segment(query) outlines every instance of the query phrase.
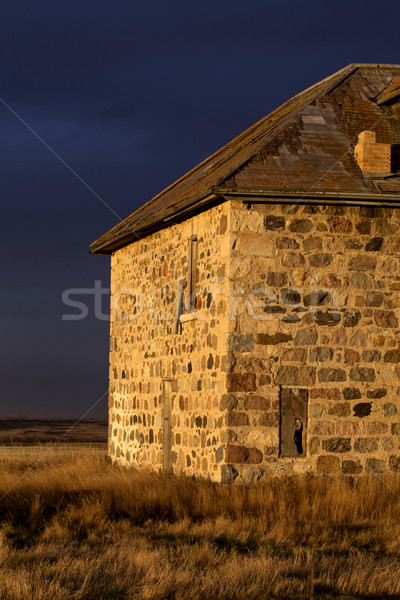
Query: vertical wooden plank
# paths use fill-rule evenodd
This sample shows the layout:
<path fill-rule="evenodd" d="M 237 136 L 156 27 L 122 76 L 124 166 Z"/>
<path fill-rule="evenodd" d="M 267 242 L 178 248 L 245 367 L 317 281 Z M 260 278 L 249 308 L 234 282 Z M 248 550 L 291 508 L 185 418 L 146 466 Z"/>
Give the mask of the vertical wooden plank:
<path fill-rule="evenodd" d="M 173 328 L 173 333 L 176 334 L 179 332 L 179 318 L 182 312 L 183 294 L 183 282 L 179 280 L 178 284 L 177 293 L 177 297 L 175 315 L 174 323 Z"/>
<path fill-rule="evenodd" d="M 173 472 L 172 457 L 172 424 L 171 401 L 171 392 L 172 394 L 171 380 L 167 379 L 163 379 L 162 420 L 163 427 L 162 428 L 163 436 L 162 443 L 163 473 L 170 474 Z"/>
<path fill-rule="evenodd" d="M 197 236 L 192 236 L 189 241 L 189 264 L 190 268 L 189 279 L 189 311 L 196 310 L 196 297 L 197 275 Z"/>
<path fill-rule="evenodd" d="M 280 394 L 280 456 L 285 457 L 297 457 L 306 455 L 306 444 L 308 409 L 308 389 L 289 388 L 281 387 Z"/>

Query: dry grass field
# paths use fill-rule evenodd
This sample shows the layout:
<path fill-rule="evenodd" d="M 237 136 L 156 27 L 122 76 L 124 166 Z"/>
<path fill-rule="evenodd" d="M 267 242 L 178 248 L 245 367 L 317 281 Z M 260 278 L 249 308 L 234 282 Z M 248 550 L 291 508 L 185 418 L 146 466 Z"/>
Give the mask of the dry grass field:
<path fill-rule="evenodd" d="M 63 447 L 57 451 L 43 446 L 21 452 L 9 447 L 0 451 L 0 599 L 4 600 L 215 599 L 233 600 L 279 598 L 291 599 L 328 598 L 400 598 L 400 479 L 374 479 L 360 481 L 298 478 L 270 482 L 260 487 L 221 486 L 205 481 L 171 477 L 112 467 L 101 450 Z"/>
<path fill-rule="evenodd" d="M 64 443 L 107 443 L 107 433 L 108 431 L 107 420 L 83 419 L 78 421 L 73 419 L 32 419 L 21 417 L 10 418 L 0 417 L 0 444 L 6 445 L 47 443 L 51 442 Z"/>

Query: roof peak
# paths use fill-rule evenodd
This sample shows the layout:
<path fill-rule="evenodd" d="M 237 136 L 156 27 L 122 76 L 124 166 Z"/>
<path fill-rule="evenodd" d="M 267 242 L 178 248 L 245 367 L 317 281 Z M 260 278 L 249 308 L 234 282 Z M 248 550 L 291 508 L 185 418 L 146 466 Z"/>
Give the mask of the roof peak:
<path fill-rule="evenodd" d="M 350 141 L 343 137 L 342 128 L 349 126 L 344 109 L 333 107 L 336 111 L 336 130 L 333 131 L 331 122 L 335 113 L 331 106 L 330 124 L 322 135 L 332 135 L 340 153 L 348 143 L 355 143 L 353 139 L 362 129 L 370 129 L 373 118 L 367 123 L 361 123 L 361 119 L 367 119 L 369 112 L 377 117 L 380 127 L 384 126 L 382 109 L 371 99 L 371 89 L 375 91 L 374 98 L 382 90 L 384 76 L 367 70 L 386 70 L 396 75 L 400 65 L 389 65 L 377 63 L 352 63 L 295 95 L 282 105 L 240 134 L 170 185 L 91 245 L 92 252 L 109 254 L 132 241 L 163 227 L 189 214 L 203 209 L 208 203 L 216 201 L 218 194 L 213 191 L 229 180 L 231 184 L 235 174 L 242 171 L 267 144 L 279 139 L 288 128 L 293 126 L 299 130 L 304 130 L 306 125 L 299 123 L 299 115 L 318 100 L 328 97 L 324 105 L 335 101 L 329 94 L 339 86 L 348 86 L 347 95 L 357 93 L 353 101 L 364 103 L 359 114 L 354 113 L 355 106 L 349 107 L 352 117 L 353 127 L 360 127 L 359 132 L 350 131 Z M 298 156 L 305 160 L 310 144 L 318 144 L 318 137 L 314 136 L 314 141 L 310 140 L 301 148 Z M 360 69 L 367 71 L 364 77 L 348 80 L 348 77 Z M 311 150 L 311 155 L 320 155 L 322 165 L 327 156 L 325 149 L 318 149 L 317 153 Z M 262 185 L 267 188 L 271 182 L 265 173 Z M 290 181 L 290 170 L 280 175 Z M 280 162 L 287 160 L 275 149 Z M 347 166 L 341 165 L 342 172 L 346 171 Z M 354 186 L 347 191 L 357 191 Z M 327 166 L 327 173 L 332 169 Z M 315 110 L 323 110 L 320 106 Z M 360 192 L 366 188 L 361 186 Z M 273 156 L 273 150 L 268 153 Z"/>

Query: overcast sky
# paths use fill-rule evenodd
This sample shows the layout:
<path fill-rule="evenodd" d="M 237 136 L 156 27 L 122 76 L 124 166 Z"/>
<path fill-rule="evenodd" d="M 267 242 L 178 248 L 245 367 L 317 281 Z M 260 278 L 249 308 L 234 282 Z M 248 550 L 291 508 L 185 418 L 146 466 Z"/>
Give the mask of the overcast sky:
<path fill-rule="evenodd" d="M 105 417 L 108 370 L 108 321 L 94 316 L 93 295 L 74 297 L 88 303 L 89 315 L 83 320 L 63 320 L 63 314 L 76 314 L 80 311 L 62 303 L 63 292 L 70 288 L 92 289 L 96 280 L 108 289 L 110 257 L 89 256 L 89 244 L 192 167 L 296 93 L 352 62 L 400 63 L 399 21 L 400 5 L 395 1 L 275 2 L 267 0 L 137 1 L 70 0 L 66 2 L 3 0 L 0 9 L 0 119 L 2 284 L 1 289 L 1 372 L 0 417 L 21 413 L 33 417 Z M 104 314 L 107 310 L 107 297 L 104 293 Z"/>

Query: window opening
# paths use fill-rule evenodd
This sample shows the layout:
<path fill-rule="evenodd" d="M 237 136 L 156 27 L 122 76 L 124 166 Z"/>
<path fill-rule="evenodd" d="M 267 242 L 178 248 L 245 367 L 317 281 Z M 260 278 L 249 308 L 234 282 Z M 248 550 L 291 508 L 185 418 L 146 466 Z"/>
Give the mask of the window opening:
<path fill-rule="evenodd" d="M 308 389 L 289 388 L 281 387 L 280 392 L 280 456 L 285 457 L 300 457 L 305 456 L 306 451 L 307 416 L 308 414 Z"/>

